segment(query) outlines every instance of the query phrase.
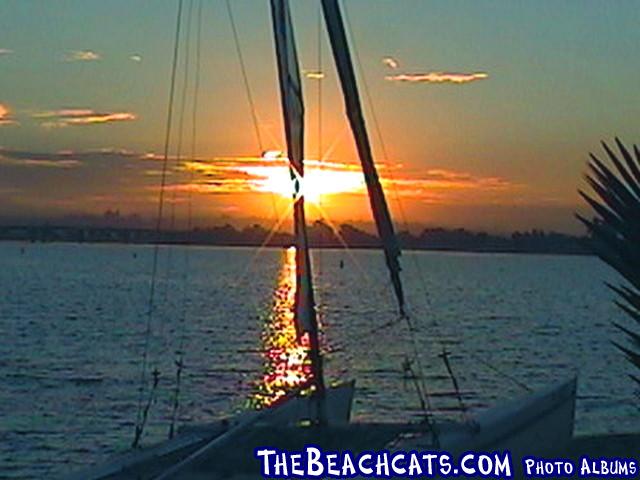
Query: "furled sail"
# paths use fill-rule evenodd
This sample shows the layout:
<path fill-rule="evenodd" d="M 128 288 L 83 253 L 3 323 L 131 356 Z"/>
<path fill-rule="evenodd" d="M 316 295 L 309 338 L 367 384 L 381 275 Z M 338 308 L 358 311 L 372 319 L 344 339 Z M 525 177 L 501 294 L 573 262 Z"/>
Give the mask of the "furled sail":
<path fill-rule="evenodd" d="M 299 338 L 308 339 L 312 366 L 313 380 L 319 390 L 324 390 L 322 374 L 322 362 L 319 350 L 318 330 L 312 281 L 311 267 L 305 219 L 304 197 L 302 193 L 302 180 L 304 176 L 304 106 L 297 54 L 288 0 L 271 0 L 271 7 L 283 114 L 291 176 L 294 186 L 294 231 L 296 246 L 296 282 L 295 315 Z"/>
<path fill-rule="evenodd" d="M 373 159 L 371 148 L 358 91 L 357 82 L 338 0 L 322 0 L 323 11 L 331 46 L 342 88 L 347 114 L 352 131 L 354 135 L 366 182 L 370 202 L 378 233 L 383 245 L 386 262 L 397 299 L 401 315 L 405 315 L 405 303 L 403 289 L 400 276 L 401 269 L 399 259 L 401 252 L 395 233 L 389 210 Z"/>

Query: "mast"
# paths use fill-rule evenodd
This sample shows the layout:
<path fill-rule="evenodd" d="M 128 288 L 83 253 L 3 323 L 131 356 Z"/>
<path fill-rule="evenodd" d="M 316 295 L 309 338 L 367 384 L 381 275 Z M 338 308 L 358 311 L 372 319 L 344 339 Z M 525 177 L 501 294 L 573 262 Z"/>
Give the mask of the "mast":
<path fill-rule="evenodd" d="M 323 399 L 325 390 L 314 295 L 305 214 L 304 197 L 301 189 L 304 176 L 304 107 L 300 74 L 296 47 L 288 0 L 271 0 L 271 9 L 276 50 L 281 99 L 291 177 L 294 187 L 293 199 L 294 203 L 293 215 L 296 258 L 295 318 L 298 337 L 301 341 L 308 341 L 312 373 L 312 381 L 316 388 L 316 397 L 320 399 L 317 418 L 318 422 L 324 422 Z"/>
<path fill-rule="evenodd" d="M 386 263 L 397 300 L 400 314 L 405 317 L 405 300 L 400 275 L 401 267 L 399 261 L 401 252 L 394 229 L 389 210 L 374 162 L 359 95 L 357 83 L 343 21 L 338 0 L 321 0 L 325 19 L 333 54 L 341 84 L 347 114 L 354 137 L 362 166 L 368 191 L 370 203 L 379 236 L 383 245 Z"/>

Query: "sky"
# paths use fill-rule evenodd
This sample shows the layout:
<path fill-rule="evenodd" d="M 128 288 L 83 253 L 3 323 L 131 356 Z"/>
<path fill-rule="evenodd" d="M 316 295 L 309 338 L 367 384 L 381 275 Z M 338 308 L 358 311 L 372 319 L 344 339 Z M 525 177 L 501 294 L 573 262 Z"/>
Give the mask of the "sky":
<path fill-rule="evenodd" d="M 601 155 L 600 140 L 635 142 L 640 111 L 639 66 L 635 54 L 640 43 L 640 11 L 634 1 L 343 0 L 353 50 L 357 53 L 359 82 L 375 156 L 395 220 L 403 225 L 461 227 L 498 232 L 535 228 L 579 233 L 573 213 L 583 208 L 576 189 L 585 187 L 582 177 L 589 151 Z M 152 219 L 157 212 L 178 0 L 3 0 L 0 4 L 0 219 L 60 219 L 71 216 L 100 215 L 108 209 Z M 184 0 L 183 18 L 165 199 L 180 222 L 190 207 L 196 224 L 261 222 L 268 227 L 287 217 L 290 199 L 268 0 L 230 0 L 254 108 L 250 108 L 225 1 L 203 0 L 199 63 L 196 59 L 198 0 Z M 326 37 L 315 0 L 291 0 L 304 84 L 306 115 L 307 194 L 309 218 L 366 224 L 371 216 Z M 194 87 L 198 63 L 200 67 L 198 96 Z"/>

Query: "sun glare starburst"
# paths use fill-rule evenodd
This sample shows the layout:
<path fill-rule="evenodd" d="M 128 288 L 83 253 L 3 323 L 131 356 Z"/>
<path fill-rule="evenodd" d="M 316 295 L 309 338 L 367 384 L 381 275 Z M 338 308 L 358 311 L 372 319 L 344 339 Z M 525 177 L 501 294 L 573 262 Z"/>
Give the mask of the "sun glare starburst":
<path fill-rule="evenodd" d="M 304 178 L 300 179 L 301 191 L 307 201 L 318 203 L 323 196 L 333 195 L 343 193 L 354 193 L 364 189 L 364 181 L 360 172 L 349 170 L 337 170 L 324 167 L 321 162 L 317 162 L 317 166 L 306 166 Z M 252 187 L 256 191 L 278 194 L 286 198 L 292 198 L 294 194 L 294 185 L 289 167 L 285 166 L 264 166 L 246 166 L 239 168 L 251 177 Z"/>

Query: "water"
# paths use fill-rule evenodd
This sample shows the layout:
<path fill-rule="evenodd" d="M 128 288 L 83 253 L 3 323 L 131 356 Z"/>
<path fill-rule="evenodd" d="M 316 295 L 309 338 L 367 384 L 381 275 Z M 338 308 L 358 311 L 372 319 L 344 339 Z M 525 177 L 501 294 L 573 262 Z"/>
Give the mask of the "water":
<path fill-rule="evenodd" d="M 139 396 L 141 361 L 146 328 L 152 246 L 0 243 L 0 478 L 49 478 L 98 460 L 131 444 Z M 630 368 L 609 341 L 623 338 L 611 327 L 611 320 L 629 322 L 612 304 L 613 295 L 602 286 L 602 280 L 617 281 L 616 276 L 596 259 L 588 257 L 431 253 L 419 252 L 404 255 L 407 294 L 418 332 L 414 335 L 438 416 L 457 416 L 450 380 L 439 357 L 443 343 L 452 352 L 451 361 L 464 395 L 465 404 L 477 410 L 523 391 L 511 377 L 535 388 L 580 371 L 576 433 L 622 432 L 634 428 L 629 419 L 636 415 L 634 389 L 627 377 Z M 161 249 L 156 294 L 158 309 L 151 326 L 149 366 L 160 370 L 160 381 L 143 441 L 149 443 L 167 437 L 175 379 L 174 352 L 183 341 L 187 354 L 180 400 L 180 423 L 208 421 L 242 407 L 261 371 L 260 338 L 262 323 L 270 311 L 283 260 L 283 251 L 227 248 L 191 248 L 186 259 L 184 248 Z M 314 251 L 320 309 L 325 331 L 325 343 L 333 352 L 326 363 L 329 378 L 357 378 L 356 420 L 405 419 L 418 413 L 415 393 L 402 377 L 402 361 L 411 348 L 411 340 L 402 324 L 380 330 L 375 328 L 395 319 L 394 306 L 381 254 L 375 251 Z M 184 282 L 185 260 L 189 262 L 188 279 Z"/>

